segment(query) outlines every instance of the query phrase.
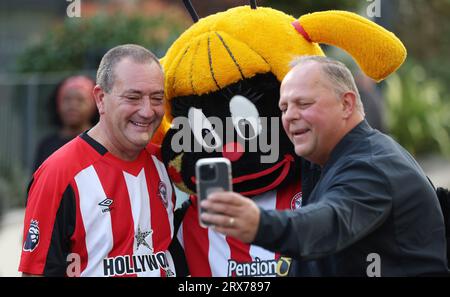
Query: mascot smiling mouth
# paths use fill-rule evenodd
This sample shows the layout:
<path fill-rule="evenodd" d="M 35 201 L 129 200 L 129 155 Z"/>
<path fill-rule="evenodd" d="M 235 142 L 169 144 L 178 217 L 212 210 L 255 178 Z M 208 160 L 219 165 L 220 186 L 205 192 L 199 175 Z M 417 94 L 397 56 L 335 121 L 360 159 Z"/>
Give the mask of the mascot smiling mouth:
<path fill-rule="evenodd" d="M 291 155 L 287 154 L 284 157 L 284 159 L 273 166 L 262 171 L 250 174 L 232 178 L 233 185 L 236 185 L 240 183 L 245 182 L 249 180 L 254 180 L 262 177 L 267 176 L 275 172 L 278 173 L 277 169 L 282 168 L 281 173 L 277 174 L 278 176 L 272 183 L 261 188 L 256 188 L 252 190 L 242 192 L 239 194 L 250 196 L 257 195 L 262 193 L 273 189 L 276 187 L 285 179 L 289 172 L 292 162 L 294 162 L 294 158 Z M 197 179 L 193 175 L 191 178 L 192 183 L 195 184 Z"/>
<path fill-rule="evenodd" d="M 289 179 L 288 176 L 297 171 L 298 164 L 296 164 L 296 158 L 290 154 L 285 154 L 283 159 L 272 166 L 260 171 L 238 176 L 232 178 L 233 189 L 243 195 L 250 196 L 258 195 L 271 190 L 279 186 L 280 184 Z M 177 187 L 187 193 L 194 194 L 194 192 L 196 181 L 196 177 L 190 173 L 183 176 L 181 172 L 181 165 L 183 157 L 187 157 L 182 153 L 169 162 L 168 170 L 168 174 Z"/>

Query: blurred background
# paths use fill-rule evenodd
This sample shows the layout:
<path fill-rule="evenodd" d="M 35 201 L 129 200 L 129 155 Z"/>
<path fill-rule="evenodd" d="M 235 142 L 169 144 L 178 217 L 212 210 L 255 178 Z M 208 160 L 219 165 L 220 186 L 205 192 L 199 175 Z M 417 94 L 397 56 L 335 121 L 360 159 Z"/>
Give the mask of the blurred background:
<path fill-rule="evenodd" d="M 21 236 L 27 185 L 33 172 L 39 142 L 47 135 L 58 129 L 53 120 L 55 111 L 49 102 L 52 93 L 59 82 L 68 76 L 82 74 L 94 78 L 96 69 L 103 54 L 111 47 L 125 43 L 138 43 L 150 49 L 162 58 L 168 47 L 192 22 L 180 0 L 0 0 L 0 276 L 16 276 L 21 246 Z M 353 70 L 365 105 L 367 117 L 372 126 L 389 134 L 413 154 L 436 185 L 450 187 L 450 0 L 333 0 L 259 0 L 257 4 L 281 10 L 297 18 L 305 13 L 333 9 L 352 11 L 372 20 L 393 32 L 403 41 L 408 51 L 408 58 L 401 68 L 382 83 L 376 84 L 359 72 L 358 67 L 346 53 L 333 47 L 322 46 L 327 55 L 342 60 Z M 201 18 L 240 5 L 248 5 L 248 1 L 238 0 L 191 0 Z"/>

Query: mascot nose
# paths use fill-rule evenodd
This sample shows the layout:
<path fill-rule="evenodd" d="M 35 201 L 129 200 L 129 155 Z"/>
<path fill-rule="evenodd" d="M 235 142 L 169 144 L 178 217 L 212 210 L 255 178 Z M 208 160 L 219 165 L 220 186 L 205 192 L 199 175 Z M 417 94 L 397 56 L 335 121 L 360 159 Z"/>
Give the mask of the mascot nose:
<path fill-rule="evenodd" d="M 233 162 L 239 160 L 243 154 L 244 153 L 244 149 L 242 145 L 240 143 L 236 142 L 229 142 L 231 143 L 226 143 L 223 147 L 222 153 L 223 157 L 227 158 L 228 159 Z"/>

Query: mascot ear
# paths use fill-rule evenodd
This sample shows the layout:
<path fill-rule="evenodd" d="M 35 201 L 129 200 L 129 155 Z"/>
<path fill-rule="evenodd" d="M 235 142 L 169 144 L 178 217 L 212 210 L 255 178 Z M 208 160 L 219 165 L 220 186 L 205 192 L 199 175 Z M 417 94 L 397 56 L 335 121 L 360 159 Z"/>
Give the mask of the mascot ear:
<path fill-rule="evenodd" d="M 293 23 L 294 27 L 308 40 L 313 42 L 329 44 L 344 49 L 355 59 L 359 66 L 368 76 L 377 81 L 381 81 L 394 71 L 399 68 L 406 58 L 406 49 L 400 40 L 392 33 L 371 21 L 353 13 L 342 11 L 324 11 L 301 16 L 298 21 Z"/>

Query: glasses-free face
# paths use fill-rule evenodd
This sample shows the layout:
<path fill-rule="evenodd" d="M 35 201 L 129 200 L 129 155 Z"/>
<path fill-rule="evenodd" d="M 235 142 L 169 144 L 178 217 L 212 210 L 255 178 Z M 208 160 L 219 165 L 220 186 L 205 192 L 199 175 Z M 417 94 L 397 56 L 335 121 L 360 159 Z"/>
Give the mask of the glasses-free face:
<path fill-rule="evenodd" d="M 334 90 L 323 74 L 318 63 L 306 63 L 297 66 L 287 74 L 281 86 L 279 106 L 282 113 L 282 118 L 283 128 L 294 145 L 296 154 L 305 158 L 317 164 L 322 165 L 326 162 L 332 150 L 338 141 L 340 136 L 340 132 L 343 128 L 344 122 L 342 118 L 344 114 L 344 110 L 342 101 L 336 94 Z"/>
<path fill-rule="evenodd" d="M 156 63 L 152 62 L 141 64 L 137 63 L 130 59 L 125 58 L 118 63 L 114 70 L 115 76 L 113 88 L 109 93 L 103 93 L 104 96 L 99 105 L 99 111 L 105 122 L 110 142 L 117 150 L 125 152 L 130 151 L 139 151 L 147 145 L 153 134 L 160 124 L 164 113 L 163 103 L 164 95 L 164 77 L 161 68 Z"/>

